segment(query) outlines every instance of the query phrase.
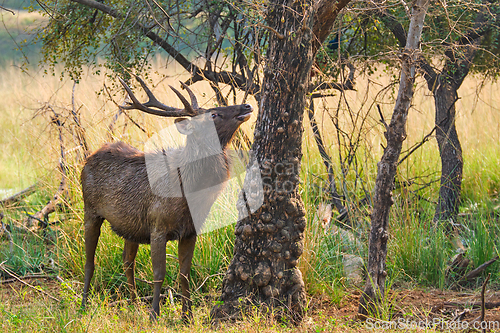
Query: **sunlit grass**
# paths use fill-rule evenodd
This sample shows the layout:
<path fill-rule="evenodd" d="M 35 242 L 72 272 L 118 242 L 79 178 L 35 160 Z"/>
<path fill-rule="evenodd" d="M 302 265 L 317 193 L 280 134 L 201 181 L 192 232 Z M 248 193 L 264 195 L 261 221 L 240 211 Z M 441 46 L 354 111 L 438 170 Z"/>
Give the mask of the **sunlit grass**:
<path fill-rule="evenodd" d="M 109 99 L 107 92 L 95 94 L 105 86 L 110 87 L 115 83 L 104 77 L 86 76 L 79 85 L 51 76 L 42 76 L 40 72 L 22 73 L 14 67 L 7 67 L 0 72 L 0 186 L 6 196 L 37 181 L 41 190 L 27 199 L 26 205 L 7 208 L 4 222 L 19 225 L 25 217 L 23 210 L 33 212 L 43 206 L 58 186 L 61 175 L 57 169 L 60 155 L 58 132 L 50 122 L 51 112 L 40 114 L 40 107 L 50 105 L 56 113 L 67 116 L 73 108 L 79 111 L 91 152 L 109 140 L 121 140 L 141 149 L 154 133 L 172 124 L 172 120 L 162 119 L 133 111 L 127 114 L 146 130 L 146 134 L 121 115 L 110 132 L 109 125 L 119 109 Z M 339 113 L 339 125 L 345 135 L 353 135 L 353 142 L 359 143 L 354 161 L 343 170 L 340 166 L 340 158 L 347 156 L 346 141 L 338 142 L 337 131 L 321 102 L 316 103 L 316 113 L 325 143 L 333 161 L 338 191 L 344 195 L 349 207 L 360 247 L 345 247 L 338 235 L 326 235 L 320 225 L 313 221 L 318 204 L 329 200 L 325 189 L 326 171 L 318 152 L 306 116 L 300 191 L 305 204 L 308 223 L 304 240 L 305 249 L 299 264 L 308 290 L 312 294 L 327 294 L 338 305 L 348 284 L 342 270 L 342 255 L 348 253 L 362 256 L 366 262 L 370 208 L 359 201 L 373 192 L 377 163 L 383 151 L 383 128 L 375 104 L 380 103 L 385 120 L 389 121 L 392 108 L 390 95 L 379 95 L 377 89 L 389 83 L 381 79 L 370 81 L 362 77 L 358 79 L 357 91 L 346 92 L 344 101 L 348 101 L 351 112 L 346 111 L 346 103 Z M 464 175 L 461 210 L 467 229 L 464 233 L 469 251 L 468 255 L 477 266 L 498 254 L 500 230 L 498 226 L 500 178 L 499 97 L 494 92 L 500 89 L 497 83 L 487 85 L 476 95 L 477 79 L 471 78 L 459 92 L 457 124 L 464 154 Z M 427 286 L 446 287 L 445 268 L 453 250 L 444 227 L 434 228 L 432 221 L 434 205 L 438 195 L 440 162 L 436 143 L 434 137 L 398 167 L 397 183 L 412 182 L 410 187 L 398 186 L 394 191 L 395 202 L 391 214 L 388 262 L 390 283 L 397 279 Z M 155 330 L 165 324 L 172 325 L 182 331 L 178 306 L 163 305 L 161 322 L 156 326 L 147 321 L 146 307 L 137 309 L 119 308 L 110 311 L 105 304 L 129 297 L 122 269 L 121 257 L 123 242 L 105 223 L 97 251 L 91 308 L 83 317 L 82 321 L 75 319 L 78 300 L 45 309 L 44 316 L 61 320 L 42 320 L 40 315 L 25 309 L 6 306 L 0 309 L 6 321 L 4 327 L 38 327 L 33 322 L 47 323 L 56 330 L 80 331 L 85 329 L 126 331 L 133 327 L 144 327 Z M 30 272 L 56 272 L 72 283 L 72 287 L 79 295 L 82 287 L 84 258 L 83 213 L 79 176 L 82 165 L 81 148 L 67 128 L 63 134 L 68 168 L 71 201 L 68 209 L 52 215 L 51 220 L 62 222 L 50 229 L 55 230 L 54 243 L 41 250 L 44 240 L 34 235 L 14 234 L 14 250 L 10 249 L 8 240 L 2 242 L 2 260 L 19 274 Z M 193 262 L 191 285 L 199 323 L 205 321 L 232 255 L 234 240 L 234 224 L 238 218 L 235 207 L 239 186 L 238 179 L 234 178 L 214 206 L 207 223 L 220 222 L 228 226 L 199 236 Z M 407 150 L 420 141 L 434 126 L 433 102 L 425 87 L 420 87 L 417 92 L 408 121 L 408 137 L 403 147 Z M 153 74 L 154 92 L 168 104 L 180 107 L 179 99 L 168 89 L 168 84 L 178 87 L 178 79 L 186 79 L 174 68 L 164 69 L 160 58 L 154 68 L 169 76 L 162 81 L 161 75 Z M 142 280 L 137 282 L 140 295 L 151 295 L 152 271 L 149 246 L 141 246 L 137 258 L 136 276 Z M 178 288 L 177 242 L 169 242 L 165 287 Z M 207 83 L 198 83 L 192 88 L 204 107 L 214 105 L 213 92 Z M 242 129 L 251 137 L 256 114 Z M 117 89 L 113 97 L 117 103 L 123 102 L 123 91 Z M 339 102 L 338 96 L 324 100 L 333 109 Z M 498 263 L 487 270 L 498 276 Z M 258 323 L 255 327 L 266 328 L 266 323 Z M 249 101 L 257 109 L 255 101 Z"/>

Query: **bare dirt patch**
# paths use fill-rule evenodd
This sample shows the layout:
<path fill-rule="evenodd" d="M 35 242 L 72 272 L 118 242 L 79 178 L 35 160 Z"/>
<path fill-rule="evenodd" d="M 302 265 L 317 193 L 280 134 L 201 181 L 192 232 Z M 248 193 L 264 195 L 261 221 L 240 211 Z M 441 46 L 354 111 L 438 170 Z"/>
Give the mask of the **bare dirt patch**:
<path fill-rule="evenodd" d="M 481 312 L 481 290 L 472 290 L 456 291 L 432 289 L 398 289 L 391 290 L 387 298 L 387 312 L 383 314 L 384 321 L 372 318 L 365 322 L 359 321 L 357 314 L 359 297 L 361 293 L 358 289 L 347 292 L 340 306 L 333 306 L 328 299 L 320 297 L 313 297 L 310 304 L 312 321 L 318 323 L 327 320 L 336 320 L 337 324 L 352 328 L 356 331 L 370 331 L 374 328 L 401 329 L 433 329 L 439 331 L 447 330 L 458 331 L 472 331 L 476 328 L 481 328 L 480 318 Z M 492 290 L 487 290 L 485 294 L 485 317 L 483 325 L 487 325 L 490 331 L 500 332 L 500 291 Z"/>

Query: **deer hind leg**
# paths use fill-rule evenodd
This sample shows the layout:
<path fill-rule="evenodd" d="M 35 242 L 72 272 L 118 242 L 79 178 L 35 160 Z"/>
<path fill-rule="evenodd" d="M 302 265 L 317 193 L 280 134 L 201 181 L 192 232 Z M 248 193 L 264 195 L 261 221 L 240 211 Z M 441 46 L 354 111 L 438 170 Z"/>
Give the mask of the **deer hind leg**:
<path fill-rule="evenodd" d="M 123 262 L 125 275 L 127 279 L 127 283 L 129 287 L 131 296 L 131 301 L 134 302 L 137 296 L 136 289 L 135 279 L 134 275 L 135 265 L 135 260 L 139 245 L 140 244 L 126 240 L 125 241 L 123 253 Z"/>
<path fill-rule="evenodd" d="M 98 241 L 100 234 L 100 229 L 103 222 L 103 218 L 94 215 L 86 211 L 84 216 L 85 230 L 85 246 L 86 258 L 85 269 L 84 288 L 81 305 L 83 309 L 85 308 L 89 290 L 91 280 L 93 276 L 95 265 L 94 261 L 96 249 Z"/>
<path fill-rule="evenodd" d="M 182 319 L 186 322 L 192 320 L 192 312 L 191 308 L 192 302 L 190 297 L 189 284 L 189 276 L 191 268 L 193 255 L 194 250 L 196 241 L 196 235 L 179 240 L 178 249 L 180 272 L 179 276 L 182 292 Z"/>

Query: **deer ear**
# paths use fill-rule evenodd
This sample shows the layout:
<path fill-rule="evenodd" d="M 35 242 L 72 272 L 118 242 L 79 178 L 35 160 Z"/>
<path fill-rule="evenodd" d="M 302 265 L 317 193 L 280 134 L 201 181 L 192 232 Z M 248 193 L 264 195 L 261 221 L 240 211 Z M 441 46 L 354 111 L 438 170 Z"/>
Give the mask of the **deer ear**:
<path fill-rule="evenodd" d="M 182 134 L 184 135 L 188 135 L 192 134 L 193 130 L 193 126 L 188 118 L 176 118 L 175 121 L 174 121 L 178 131 Z"/>

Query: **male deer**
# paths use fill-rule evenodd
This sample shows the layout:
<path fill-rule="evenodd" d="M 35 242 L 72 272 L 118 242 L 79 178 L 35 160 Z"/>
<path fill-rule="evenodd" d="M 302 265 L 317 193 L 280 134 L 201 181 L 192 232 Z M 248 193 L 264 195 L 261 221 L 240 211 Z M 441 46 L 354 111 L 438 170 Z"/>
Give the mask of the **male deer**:
<path fill-rule="evenodd" d="M 179 275 L 182 292 L 182 314 L 184 321 L 192 318 L 190 294 L 188 280 L 197 234 L 210 209 L 229 177 L 229 164 L 226 149 L 238 127 L 250 118 L 252 107 L 247 104 L 207 109 L 200 108 L 192 91 L 181 82 L 191 97 L 191 104 L 175 89 L 171 87 L 184 104 L 184 109 L 169 107 L 159 102 L 141 79 L 137 78 L 149 98 L 148 102 L 141 104 L 126 84 L 120 79 L 131 100 L 124 108 L 140 110 L 144 112 L 167 117 L 185 117 L 174 121 L 178 131 L 187 136 L 185 147 L 149 153 L 144 153 L 122 142 L 107 144 L 88 157 L 81 174 L 84 208 L 86 262 L 82 308 L 86 305 L 90 284 L 94 271 L 94 257 L 103 220 L 107 220 L 114 232 L 125 239 L 123 254 L 124 269 L 133 301 L 136 297 L 134 273 L 135 259 L 139 244 L 150 244 L 154 279 L 154 288 L 151 317 L 155 318 L 160 314 L 159 304 L 161 287 L 166 273 L 166 241 L 178 239 Z M 217 135 L 208 135 L 210 126 Z"/>

